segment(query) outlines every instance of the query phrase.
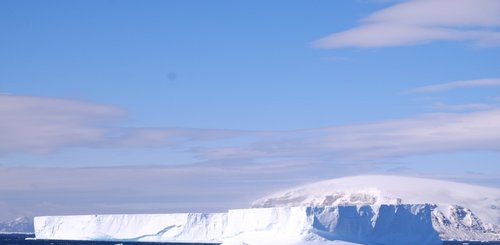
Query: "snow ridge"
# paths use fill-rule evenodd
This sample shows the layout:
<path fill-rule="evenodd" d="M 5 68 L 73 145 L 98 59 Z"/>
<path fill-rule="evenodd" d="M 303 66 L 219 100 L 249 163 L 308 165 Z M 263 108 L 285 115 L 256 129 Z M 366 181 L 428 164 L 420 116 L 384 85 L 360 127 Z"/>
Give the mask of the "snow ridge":
<path fill-rule="evenodd" d="M 469 209 L 457 205 L 447 206 L 448 207 L 435 208 L 432 213 L 432 222 L 434 227 L 439 234 L 442 240 L 483 241 L 496 241 L 500 240 L 500 229 L 495 225 L 483 223 L 480 218 Z"/>

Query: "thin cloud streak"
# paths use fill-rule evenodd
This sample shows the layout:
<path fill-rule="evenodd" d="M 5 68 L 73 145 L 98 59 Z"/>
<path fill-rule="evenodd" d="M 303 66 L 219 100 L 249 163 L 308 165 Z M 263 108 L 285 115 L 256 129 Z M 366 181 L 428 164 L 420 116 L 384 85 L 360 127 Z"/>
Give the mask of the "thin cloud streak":
<path fill-rule="evenodd" d="M 455 81 L 446 83 L 436 84 L 420 87 L 414 88 L 408 91 L 410 93 L 429 93 L 440 92 L 454 89 L 465 88 L 489 87 L 500 86 L 500 79 L 496 78 L 491 78 L 487 79 L 481 79 L 471 80 Z"/>
<path fill-rule="evenodd" d="M 41 154 L 52 152 L 62 146 L 75 145 L 91 144 L 104 137 L 107 133 L 105 129 L 98 126 L 111 123 L 118 118 L 124 116 L 124 112 L 116 107 L 96 104 L 86 102 L 45 97 L 6 95 L 4 94 L 0 96 L 0 155 L 2 154 L 20 151 Z"/>
<path fill-rule="evenodd" d="M 432 106 L 436 109 L 443 111 L 472 111 L 491 110 L 497 108 L 497 107 L 491 104 L 478 103 L 460 104 L 449 104 L 443 103 L 439 102 L 441 103 L 436 103 Z"/>
<path fill-rule="evenodd" d="M 426 154 L 478 150 L 500 151 L 500 109 L 486 111 L 463 113 L 444 113 L 423 115 L 411 118 L 384 121 L 358 125 L 338 126 L 316 129 L 277 133 L 274 137 L 261 140 L 244 147 L 211 148 L 199 149 L 200 158 L 215 160 L 230 159 L 238 159 L 281 158 L 290 157 L 312 159 L 320 158 L 325 161 L 342 160 L 372 160 Z"/>
<path fill-rule="evenodd" d="M 371 48 L 422 44 L 437 41 L 472 41 L 478 46 L 493 46 L 500 45 L 500 33 L 497 29 L 500 25 L 500 1 L 492 0 L 413 0 L 397 4 L 377 12 L 361 20 L 359 26 L 340 32 L 335 33 L 313 42 L 313 46 L 321 48 L 337 48 L 348 47 Z"/>
<path fill-rule="evenodd" d="M 100 147 L 175 147 L 195 141 L 207 141 L 244 135 L 244 131 L 228 130 L 171 128 L 151 128 L 145 127 L 137 128 L 116 126 L 125 119 L 126 113 L 118 107 L 74 100 L 44 97 L 9 95 L 1 94 L 0 99 L 0 155 L 20 152 L 32 154 L 50 154 L 67 147 L 73 147 L 77 146 L 93 148 Z"/>

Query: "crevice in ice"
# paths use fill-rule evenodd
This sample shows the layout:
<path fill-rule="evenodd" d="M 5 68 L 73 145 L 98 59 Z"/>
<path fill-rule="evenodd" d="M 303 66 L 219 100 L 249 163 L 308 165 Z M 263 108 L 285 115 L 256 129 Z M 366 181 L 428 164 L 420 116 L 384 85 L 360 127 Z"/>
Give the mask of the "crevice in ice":
<path fill-rule="evenodd" d="M 149 234 L 140 236 L 133 238 L 128 239 L 126 240 L 133 241 L 138 241 L 145 238 L 149 238 L 154 237 L 159 238 L 164 234 L 173 228 L 178 227 L 180 226 L 172 225 L 170 226 L 168 226 L 154 234 Z"/>

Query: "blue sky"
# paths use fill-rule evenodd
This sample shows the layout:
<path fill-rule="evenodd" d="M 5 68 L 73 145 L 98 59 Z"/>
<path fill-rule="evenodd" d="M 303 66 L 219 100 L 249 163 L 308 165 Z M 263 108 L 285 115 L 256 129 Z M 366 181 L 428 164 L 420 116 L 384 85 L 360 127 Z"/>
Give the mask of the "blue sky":
<path fill-rule="evenodd" d="M 102 212 L 157 212 L 195 210 L 219 210 L 247 205 L 249 201 L 273 190 L 322 179 L 357 174 L 396 174 L 439 178 L 500 187 L 500 154 L 500 31 L 499 2 L 494 0 L 352 1 L 134 1 L 7 1 L 0 2 L 0 208 L 7 211 L 0 214 L 0 219 L 9 219 L 19 215 Z M 81 192 L 75 203 L 68 203 L 66 196 Z M 132 186 L 123 183 L 127 178 L 135 181 Z M 19 205 L 22 200 L 30 200 L 31 205 Z M 131 192 L 141 201 L 130 201 Z"/>

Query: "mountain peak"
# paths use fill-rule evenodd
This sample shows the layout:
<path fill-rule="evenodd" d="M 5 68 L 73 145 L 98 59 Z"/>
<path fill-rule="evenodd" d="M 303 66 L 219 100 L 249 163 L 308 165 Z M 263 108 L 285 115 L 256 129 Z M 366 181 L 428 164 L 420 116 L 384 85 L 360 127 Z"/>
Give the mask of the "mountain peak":
<path fill-rule="evenodd" d="M 9 233 L 32 233 L 34 232 L 33 223 L 33 219 L 30 218 L 25 216 L 21 216 L 12 221 L 8 222 L 0 222 L 0 232 Z"/>

